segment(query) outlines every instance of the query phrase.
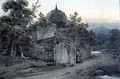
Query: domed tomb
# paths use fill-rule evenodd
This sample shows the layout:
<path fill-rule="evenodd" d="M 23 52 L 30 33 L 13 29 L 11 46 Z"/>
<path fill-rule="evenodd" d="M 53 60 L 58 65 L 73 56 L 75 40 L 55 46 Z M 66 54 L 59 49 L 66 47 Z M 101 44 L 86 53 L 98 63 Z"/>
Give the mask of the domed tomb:
<path fill-rule="evenodd" d="M 48 13 L 46 16 L 46 19 L 51 22 L 56 24 L 58 26 L 56 27 L 61 27 L 65 25 L 67 21 L 67 17 L 65 13 L 60 10 L 59 11 L 56 5 L 56 8 Z"/>

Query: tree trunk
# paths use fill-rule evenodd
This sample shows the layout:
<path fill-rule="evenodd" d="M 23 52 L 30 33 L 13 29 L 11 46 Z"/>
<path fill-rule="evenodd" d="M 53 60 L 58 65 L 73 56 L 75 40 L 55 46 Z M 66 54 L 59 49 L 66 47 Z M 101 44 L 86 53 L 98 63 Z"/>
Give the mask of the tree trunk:
<path fill-rule="evenodd" d="M 12 44 L 12 40 L 10 40 L 6 53 L 6 55 L 10 55 L 11 54 Z"/>
<path fill-rule="evenodd" d="M 20 53 L 22 58 L 25 58 L 21 45 L 20 47 Z"/>

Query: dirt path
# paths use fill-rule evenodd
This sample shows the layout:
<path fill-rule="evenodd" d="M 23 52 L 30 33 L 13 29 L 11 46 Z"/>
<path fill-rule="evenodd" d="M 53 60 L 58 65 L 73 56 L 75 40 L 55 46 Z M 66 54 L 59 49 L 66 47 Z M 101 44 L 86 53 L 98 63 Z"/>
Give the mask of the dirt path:
<path fill-rule="evenodd" d="M 76 66 L 64 68 L 51 71 L 46 72 L 45 70 L 45 72 L 43 71 L 36 73 L 40 75 L 34 75 L 26 77 L 20 78 L 15 78 L 18 79 L 63 79 L 67 77 L 77 73 L 81 71 L 81 74 L 84 74 L 88 72 L 91 72 L 91 68 L 93 67 L 95 67 L 92 69 L 94 70 L 94 68 L 95 68 L 99 66 L 105 65 L 107 62 L 107 64 L 111 64 L 112 62 L 112 64 L 116 61 L 118 60 L 114 60 L 111 56 L 106 56 L 108 55 L 103 56 L 99 55 L 100 56 L 96 59 L 93 59 L 86 61 L 81 64 L 76 64 Z M 83 71 L 84 69 L 88 69 L 88 67 L 90 71 Z M 112 61 L 109 61 L 110 60 Z"/>

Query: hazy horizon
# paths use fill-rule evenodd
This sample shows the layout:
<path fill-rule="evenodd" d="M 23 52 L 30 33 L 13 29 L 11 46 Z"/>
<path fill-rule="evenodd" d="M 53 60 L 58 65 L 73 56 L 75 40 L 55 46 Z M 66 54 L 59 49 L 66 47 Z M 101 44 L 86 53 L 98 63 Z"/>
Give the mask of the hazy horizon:
<path fill-rule="evenodd" d="M 40 6 L 39 11 L 43 12 L 46 16 L 47 13 L 55 8 L 57 2 L 58 9 L 59 9 L 66 13 L 66 14 L 69 18 L 69 15 L 74 13 L 75 11 L 79 13 L 79 16 L 81 16 L 84 22 L 120 22 L 119 9 L 119 0 L 70 0 L 72 1 L 68 0 L 51 0 L 53 1 L 49 0 L 40 0 L 40 2 L 41 8 Z M 28 0 L 29 2 L 29 7 L 31 7 L 32 3 L 34 3 L 38 0 Z M 2 10 L 0 10 L 0 14 L 2 15 L 5 14 Z M 2 7 L 2 3 L 6 1 L 1 1 L 0 4 Z"/>

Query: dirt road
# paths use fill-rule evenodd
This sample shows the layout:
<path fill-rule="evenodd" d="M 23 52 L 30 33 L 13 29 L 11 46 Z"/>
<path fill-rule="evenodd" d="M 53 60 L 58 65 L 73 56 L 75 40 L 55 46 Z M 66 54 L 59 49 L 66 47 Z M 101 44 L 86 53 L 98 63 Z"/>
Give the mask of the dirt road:
<path fill-rule="evenodd" d="M 71 67 L 67 67 L 59 69 L 51 70 L 52 71 L 47 70 L 49 71 L 43 71 L 35 73 L 38 75 L 30 75 L 32 76 L 18 78 L 18 77 L 15 79 L 66 79 L 71 76 L 77 73 L 79 73 L 81 75 L 87 75 L 92 72 L 96 70 L 98 67 L 103 67 L 101 66 L 116 64 L 118 61 L 119 63 L 119 60 L 113 59 L 114 58 L 110 55 L 103 55 L 105 56 L 101 55 L 96 55 L 99 57 L 97 58 L 88 60 L 80 64 L 76 64 L 75 66 Z"/>

